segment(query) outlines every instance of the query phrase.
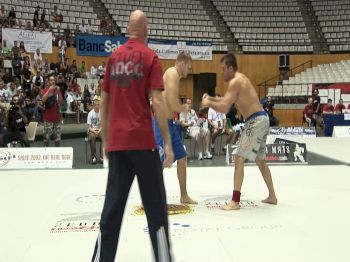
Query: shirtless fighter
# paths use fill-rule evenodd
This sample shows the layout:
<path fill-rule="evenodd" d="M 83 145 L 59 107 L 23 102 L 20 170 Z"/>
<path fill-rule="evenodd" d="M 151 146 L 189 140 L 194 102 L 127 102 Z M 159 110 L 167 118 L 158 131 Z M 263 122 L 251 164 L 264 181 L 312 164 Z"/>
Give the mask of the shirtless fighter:
<path fill-rule="evenodd" d="M 186 78 L 191 69 L 192 61 L 191 56 L 183 52 L 178 55 L 175 66 L 168 68 L 163 76 L 164 84 L 165 90 L 164 88 L 163 94 L 165 105 L 166 115 L 168 119 L 169 131 L 171 135 L 172 145 L 174 153 L 174 160 L 177 160 L 177 172 L 180 188 L 180 202 L 186 204 L 197 204 L 197 202 L 191 199 L 187 192 L 186 181 L 187 173 L 186 175 L 187 154 L 183 147 L 183 143 L 177 128 L 173 124 L 173 120 L 172 120 L 174 112 L 182 112 L 186 113 L 190 110 L 187 104 L 181 105 L 179 99 L 179 87 L 181 78 Z M 157 124 L 153 118 L 153 125 L 156 141 L 162 162 L 164 157 L 163 148 L 163 140 Z"/>
<path fill-rule="evenodd" d="M 233 103 L 245 119 L 244 131 L 243 131 L 235 159 L 234 186 L 232 201 L 221 208 L 225 210 L 236 210 L 240 209 L 240 201 L 241 191 L 244 175 L 244 164 L 245 158 L 256 162 L 268 188 L 269 196 L 261 202 L 277 205 L 277 200 L 274 189 L 271 174 L 269 169 L 265 162 L 265 150 L 266 140 L 269 128 L 269 120 L 267 115 L 260 104 L 256 91 L 249 79 L 244 75 L 238 71 L 236 59 L 233 54 L 227 54 L 221 59 L 222 69 L 224 80 L 229 82 L 227 91 L 223 97 L 211 97 L 206 94 L 203 95 L 202 102 L 203 107 L 210 107 L 219 112 L 228 113 Z"/>

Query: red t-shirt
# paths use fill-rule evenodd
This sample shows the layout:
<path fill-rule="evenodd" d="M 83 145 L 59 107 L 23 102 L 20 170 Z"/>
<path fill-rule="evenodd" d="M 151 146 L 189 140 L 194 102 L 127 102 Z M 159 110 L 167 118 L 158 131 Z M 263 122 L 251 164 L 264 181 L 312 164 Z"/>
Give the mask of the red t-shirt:
<path fill-rule="evenodd" d="M 341 111 L 346 108 L 345 107 L 343 104 L 337 104 L 334 111 L 337 112 L 343 112 Z"/>
<path fill-rule="evenodd" d="M 333 105 L 329 105 L 328 103 L 323 106 L 323 111 L 322 109 L 323 112 L 332 113 L 334 112 L 334 108 Z"/>
<path fill-rule="evenodd" d="M 61 117 L 59 108 L 59 104 L 56 97 L 56 100 L 53 105 L 53 106 L 49 108 L 45 107 L 45 109 L 43 113 L 43 121 L 45 122 L 56 123 L 60 123 L 61 121 Z M 49 88 L 50 87 L 46 87 L 40 91 L 41 97 L 42 97 L 48 92 Z"/>
<path fill-rule="evenodd" d="M 70 89 L 74 92 L 78 91 L 80 94 L 80 89 L 78 84 L 76 83 L 72 83 L 70 87 Z"/>
<path fill-rule="evenodd" d="M 163 74 L 158 56 L 142 42 L 137 39 L 129 39 L 125 44 L 112 53 L 107 62 L 106 71 L 102 88 L 103 91 L 109 93 L 109 110 L 108 151 L 145 150 L 156 148 L 151 121 L 151 113 L 149 99 L 149 93 L 151 89 L 164 90 L 163 78 Z"/>
<path fill-rule="evenodd" d="M 316 112 L 316 111 L 312 104 L 310 105 L 311 104 L 307 104 L 304 109 L 303 113 L 305 116 L 305 113 L 308 118 L 312 118 L 313 114 L 317 113 Z"/>

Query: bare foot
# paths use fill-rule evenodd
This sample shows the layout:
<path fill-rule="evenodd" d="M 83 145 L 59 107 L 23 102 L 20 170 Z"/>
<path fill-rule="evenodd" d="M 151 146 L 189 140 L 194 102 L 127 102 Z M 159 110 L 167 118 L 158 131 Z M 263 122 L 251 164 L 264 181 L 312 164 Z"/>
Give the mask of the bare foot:
<path fill-rule="evenodd" d="M 198 202 L 197 202 L 192 199 L 187 195 L 188 196 L 182 197 L 181 196 L 180 202 L 183 204 L 198 204 Z"/>
<path fill-rule="evenodd" d="M 240 208 L 240 207 L 239 203 L 235 202 L 231 200 L 227 205 L 221 207 L 222 210 L 227 210 L 225 211 L 234 210 L 239 210 Z"/>
<path fill-rule="evenodd" d="M 276 197 L 269 197 L 265 199 L 261 201 L 261 202 L 274 205 L 277 205 L 278 201 Z"/>

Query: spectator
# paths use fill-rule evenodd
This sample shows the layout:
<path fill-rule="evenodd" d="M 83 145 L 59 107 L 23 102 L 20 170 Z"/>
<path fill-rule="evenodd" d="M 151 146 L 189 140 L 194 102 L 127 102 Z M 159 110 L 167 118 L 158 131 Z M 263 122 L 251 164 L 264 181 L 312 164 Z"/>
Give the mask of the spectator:
<path fill-rule="evenodd" d="M 42 55 L 39 48 L 37 48 L 35 53 L 34 54 L 34 69 L 37 70 L 41 71 L 43 68 L 43 60 Z"/>
<path fill-rule="evenodd" d="M 93 34 L 93 32 L 91 22 L 91 18 L 90 20 L 89 18 L 88 23 L 86 26 L 86 33 L 89 34 Z"/>
<path fill-rule="evenodd" d="M 71 83 L 69 87 L 70 89 L 73 93 L 78 92 L 80 95 L 81 90 L 80 92 L 81 88 L 80 86 L 77 82 L 77 78 L 73 78 Z"/>
<path fill-rule="evenodd" d="M 43 73 L 47 75 L 48 73 L 49 75 L 50 69 L 50 65 L 48 61 L 48 58 L 45 58 L 44 65 L 43 66 L 44 72 Z"/>
<path fill-rule="evenodd" d="M 62 23 L 63 19 L 63 17 L 61 13 L 61 12 L 55 4 L 54 8 L 53 15 L 54 22 L 59 24 Z"/>
<path fill-rule="evenodd" d="M 31 23 L 31 21 L 27 21 L 26 23 L 25 30 L 29 30 L 32 31 L 34 29 Z"/>
<path fill-rule="evenodd" d="M 85 61 L 82 61 L 81 66 L 80 64 L 79 69 L 80 77 L 85 78 L 86 78 L 86 68 Z"/>
<path fill-rule="evenodd" d="M 5 73 L 2 78 L 5 84 L 7 84 L 11 82 L 13 77 L 12 76 L 10 69 L 6 68 L 5 71 Z"/>
<path fill-rule="evenodd" d="M 27 52 L 23 41 L 21 41 L 19 47 L 19 54 L 21 57 L 22 58 L 23 58 L 29 54 Z"/>
<path fill-rule="evenodd" d="M 85 21 L 86 20 L 82 19 L 82 22 L 79 26 L 79 32 L 83 34 L 86 34 L 87 32 L 87 24 L 86 26 Z"/>
<path fill-rule="evenodd" d="M 209 107 L 208 116 L 208 120 L 211 127 L 212 140 L 211 143 L 211 149 L 214 150 L 215 145 L 214 147 L 215 140 L 217 136 L 223 134 L 227 134 L 227 137 L 225 145 L 223 149 L 224 151 L 228 147 L 226 146 L 230 144 L 233 138 L 233 132 L 231 129 L 227 128 L 227 124 L 226 115 L 222 113 L 217 112 L 213 109 Z"/>
<path fill-rule="evenodd" d="M 234 136 L 232 144 L 238 144 L 239 139 L 244 127 L 244 122 L 242 119 L 242 117 L 238 112 L 235 106 L 233 105 L 230 110 L 228 114 L 227 113 L 226 118 L 230 120 L 232 127 L 232 131 L 233 129 Z"/>
<path fill-rule="evenodd" d="M 67 46 L 70 46 L 68 47 L 72 46 L 72 41 L 73 41 L 70 28 L 69 24 L 67 24 L 67 26 L 64 30 L 64 34 L 67 44 Z"/>
<path fill-rule="evenodd" d="M 98 87 L 95 91 L 95 96 L 94 94 L 93 100 L 99 100 L 100 102 L 101 98 L 101 89 L 98 89 Z"/>
<path fill-rule="evenodd" d="M 31 72 L 32 68 L 31 65 L 30 58 L 29 56 L 25 56 L 23 61 L 22 68 L 22 75 L 23 75 L 27 72 Z"/>
<path fill-rule="evenodd" d="M 44 80 L 40 71 L 37 71 L 37 75 L 32 78 L 32 82 L 34 86 L 35 89 L 35 87 L 39 88 L 39 91 L 44 84 Z"/>
<path fill-rule="evenodd" d="M 105 74 L 106 69 L 105 66 L 105 62 L 101 62 L 103 63 L 98 67 L 98 74 L 101 80 L 102 78 L 103 80 L 103 78 Z"/>
<path fill-rule="evenodd" d="M 303 111 L 303 117 L 306 122 L 307 122 L 308 126 L 309 127 L 313 126 L 316 127 L 317 122 L 315 117 L 316 113 L 316 110 L 314 105 L 313 104 L 314 99 L 313 98 L 309 98 L 308 100 L 308 104 L 305 107 Z"/>
<path fill-rule="evenodd" d="M 278 121 L 276 117 L 275 117 L 273 113 L 274 107 L 274 101 L 273 101 L 271 96 L 269 96 L 266 101 L 263 105 L 263 108 L 266 112 L 268 114 L 270 126 L 276 126 L 278 125 Z"/>
<path fill-rule="evenodd" d="M 106 34 L 108 29 L 108 25 L 107 21 L 105 17 L 104 16 L 102 20 L 101 18 L 100 25 L 100 29 L 101 33 L 105 35 Z"/>
<path fill-rule="evenodd" d="M 4 134 L 6 131 L 6 127 L 4 122 L 5 118 L 7 115 L 7 108 L 5 104 L 1 102 L 1 100 L 0 101 L 0 147 L 6 147 L 5 143 L 4 145 L 4 140 L 3 138 Z M 1 99 L 1 96 L 0 98 Z"/>
<path fill-rule="evenodd" d="M 3 39 L 1 51 L 1 53 L 5 59 L 6 57 L 7 59 L 12 58 L 12 49 L 7 45 L 7 41 L 4 39 Z"/>
<path fill-rule="evenodd" d="M 11 96 L 10 95 L 9 91 L 6 89 L 5 85 L 4 80 L 0 79 L 0 102 L 7 102 Z"/>
<path fill-rule="evenodd" d="M 95 84 L 92 82 L 89 89 L 89 92 L 93 98 L 95 95 Z"/>
<path fill-rule="evenodd" d="M 85 111 L 89 111 L 89 107 L 91 103 L 91 92 L 90 94 L 89 89 L 87 83 L 84 87 L 83 95 L 82 99 L 84 110 Z"/>
<path fill-rule="evenodd" d="M 332 104 L 332 99 L 328 99 L 327 102 L 328 103 L 324 105 L 322 110 L 323 114 L 333 114 L 334 112 L 334 108 Z"/>
<path fill-rule="evenodd" d="M 38 24 L 39 20 L 39 14 L 40 8 L 41 7 L 37 6 L 34 12 L 33 23 L 34 28 L 36 28 Z"/>
<path fill-rule="evenodd" d="M 50 75 L 49 78 L 48 86 L 41 90 L 42 103 L 44 103 L 45 107 L 43 114 L 44 128 L 44 147 L 48 147 L 50 143 L 50 139 L 54 140 L 56 147 L 60 146 L 61 134 L 61 127 L 60 122 L 61 124 L 60 108 L 59 106 L 63 101 L 59 88 L 56 84 L 56 80 L 54 75 Z"/>
<path fill-rule="evenodd" d="M 18 46 L 17 47 L 18 43 L 17 41 L 14 41 L 14 44 L 11 50 L 14 58 L 15 55 L 19 55 L 20 50 Z"/>
<path fill-rule="evenodd" d="M 7 20 L 6 15 L 5 7 L 2 5 L 0 9 L 0 26 L 4 26 Z"/>
<path fill-rule="evenodd" d="M 23 91 L 25 94 L 25 96 L 31 96 L 32 92 L 32 75 L 30 71 L 28 71 L 24 73 L 23 80 Z"/>
<path fill-rule="evenodd" d="M 17 55 L 19 54 L 15 54 L 14 57 L 14 59 L 12 61 L 12 65 L 13 73 L 17 78 L 21 78 L 22 70 L 22 65 L 21 58 Z"/>
<path fill-rule="evenodd" d="M 28 120 L 28 122 L 35 121 L 35 101 L 33 100 L 28 96 L 26 97 L 25 98 L 25 102 L 24 107 L 26 114 L 26 116 Z"/>
<path fill-rule="evenodd" d="M 80 109 L 81 105 L 81 101 L 82 99 L 80 95 L 80 90 L 76 90 L 72 91 L 72 96 L 73 100 L 70 105 L 71 107 L 71 111 L 75 112 L 76 114 L 76 123 L 79 124 L 80 124 L 80 117 L 81 111 Z"/>
<path fill-rule="evenodd" d="M 10 23 L 12 22 L 14 26 L 15 24 L 16 19 L 16 15 L 15 8 L 13 7 L 11 7 L 11 9 L 9 13 L 8 18 Z"/>
<path fill-rule="evenodd" d="M 61 36 L 59 42 L 58 40 L 59 56 L 59 60 L 60 62 L 64 62 L 66 59 L 65 53 L 66 54 L 67 43 L 64 38 L 64 36 Z"/>
<path fill-rule="evenodd" d="M 78 70 L 76 62 L 76 60 L 73 60 L 72 64 L 69 66 L 68 73 L 74 77 L 78 77 Z"/>
<path fill-rule="evenodd" d="M 342 114 L 343 110 L 344 110 L 346 109 L 344 104 L 343 103 L 343 99 L 340 99 L 339 102 L 339 104 L 337 104 L 334 111 L 336 111 L 333 113 L 338 114 Z"/>
<path fill-rule="evenodd" d="M 5 133 L 3 138 L 5 146 L 6 145 L 13 141 L 17 141 L 21 143 L 27 147 L 29 147 L 29 143 L 27 139 L 26 131 L 25 126 L 28 122 L 24 108 L 20 105 L 20 103 L 18 95 L 14 95 L 12 98 L 11 106 L 8 111 L 7 114 L 5 122 L 7 129 Z"/>
<path fill-rule="evenodd" d="M 96 164 L 97 163 L 96 144 L 96 139 L 100 139 L 101 141 L 101 123 L 100 118 L 99 105 L 100 101 L 98 100 L 94 100 L 93 104 L 93 108 L 89 113 L 87 118 L 88 130 L 88 139 L 90 143 L 91 154 L 92 160 L 92 164 Z M 99 158 L 100 162 L 103 163 L 102 146 L 102 142 L 100 143 Z"/>
<path fill-rule="evenodd" d="M 91 67 L 90 72 L 90 77 L 92 78 L 96 78 L 97 76 L 97 69 L 94 63 Z"/>
<path fill-rule="evenodd" d="M 47 28 L 48 26 L 48 24 L 46 20 L 46 10 L 44 9 L 42 9 L 42 12 L 40 18 L 40 26 L 44 27 L 42 28 Z"/>
<path fill-rule="evenodd" d="M 198 160 L 207 159 L 212 159 L 212 155 L 209 151 L 210 137 L 210 133 L 208 129 L 203 127 L 203 119 L 199 119 L 194 109 L 192 109 L 192 99 L 186 99 L 186 104 L 188 105 L 189 111 L 186 113 L 181 112 L 179 117 L 181 124 L 188 136 L 196 140 L 198 147 Z"/>

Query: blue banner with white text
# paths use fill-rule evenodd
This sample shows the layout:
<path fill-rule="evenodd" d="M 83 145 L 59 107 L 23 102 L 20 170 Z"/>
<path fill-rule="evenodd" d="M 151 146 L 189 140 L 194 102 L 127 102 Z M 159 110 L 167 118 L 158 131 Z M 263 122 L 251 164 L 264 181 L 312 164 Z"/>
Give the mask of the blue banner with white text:
<path fill-rule="evenodd" d="M 208 42 L 179 41 L 175 40 L 160 40 L 148 39 L 148 47 L 152 49 L 159 57 L 161 59 L 176 59 L 177 55 L 182 51 L 186 52 L 190 54 L 193 60 L 212 60 L 212 43 Z M 77 55 L 84 56 L 108 56 L 116 49 L 122 45 L 126 42 L 128 38 L 124 37 L 103 36 L 95 35 L 89 35 L 81 34 L 76 36 L 76 43 Z"/>

